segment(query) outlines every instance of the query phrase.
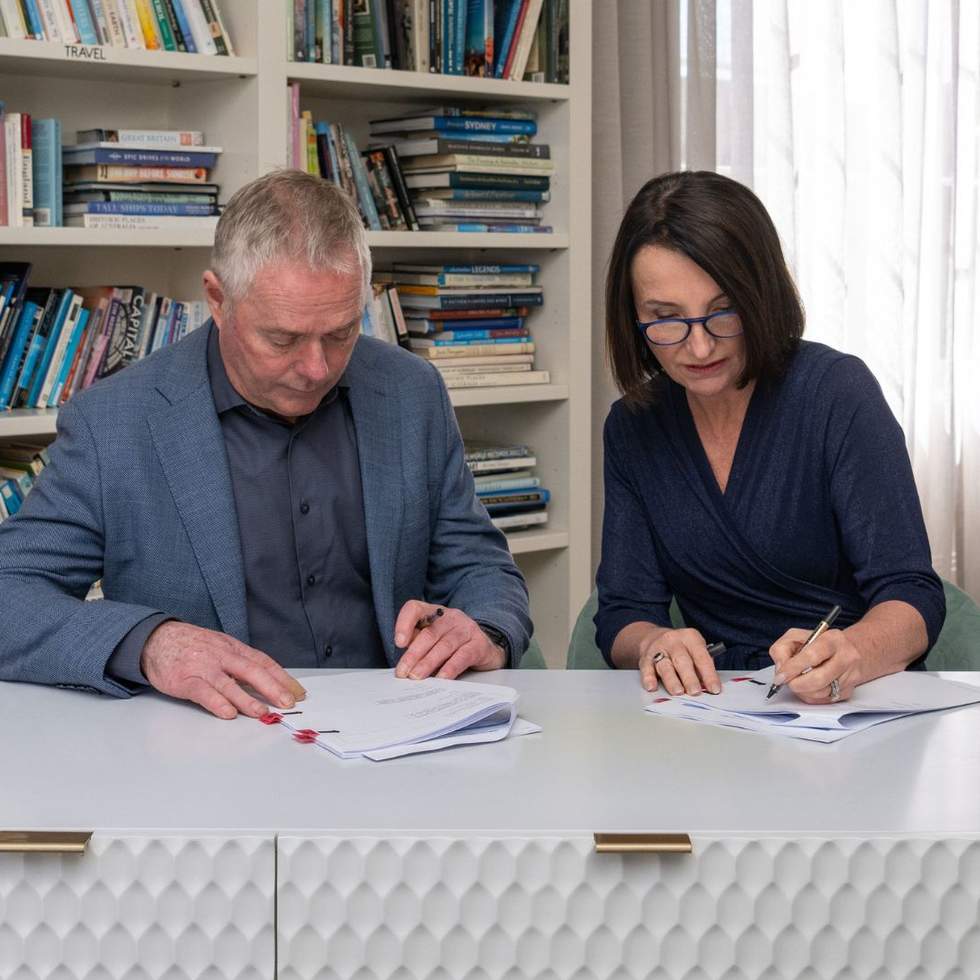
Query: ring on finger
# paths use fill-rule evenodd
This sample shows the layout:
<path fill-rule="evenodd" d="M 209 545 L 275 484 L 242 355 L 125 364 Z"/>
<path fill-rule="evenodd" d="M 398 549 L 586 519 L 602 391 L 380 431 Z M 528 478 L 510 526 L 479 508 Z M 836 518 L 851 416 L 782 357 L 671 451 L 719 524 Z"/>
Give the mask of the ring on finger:
<path fill-rule="evenodd" d="M 839 701 L 841 696 L 839 678 L 834 678 L 830 684 L 830 698 L 831 702 L 835 702 Z"/>
<path fill-rule="evenodd" d="M 654 655 L 651 663 L 655 666 L 661 662 L 662 660 L 667 659 L 667 654 L 663 651 L 657 651 Z"/>

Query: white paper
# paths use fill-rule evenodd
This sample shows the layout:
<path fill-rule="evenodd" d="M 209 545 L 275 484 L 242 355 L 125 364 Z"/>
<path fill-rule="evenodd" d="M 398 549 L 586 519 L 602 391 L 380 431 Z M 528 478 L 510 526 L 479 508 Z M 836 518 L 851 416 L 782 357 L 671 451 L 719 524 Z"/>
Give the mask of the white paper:
<path fill-rule="evenodd" d="M 881 723 L 914 714 L 956 707 L 980 702 L 980 689 L 930 676 L 921 672 L 906 671 L 886 676 L 859 686 L 849 700 L 833 704 L 809 705 L 799 700 L 786 685 L 770 700 L 765 700 L 775 671 L 773 666 L 723 680 L 720 695 L 680 695 L 674 698 L 659 690 L 644 709 L 652 713 L 710 724 L 829 743 Z"/>
<path fill-rule="evenodd" d="M 516 718 L 509 730 L 499 727 L 493 730 L 493 734 L 487 731 L 468 731 L 416 743 L 371 751 L 363 753 L 364 757 L 378 762 L 413 754 L 432 752 L 460 745 L 482 743 L 516 737 L 543 731 L 540 726 L 521 718 Z"/>
<path fill-rule="evenodd" d="M 316 732 L 316 744 L 344 758 L 393 749 L 404 750 L 408 747 L 449 737 L 462 738 L 459 744 L 499 740 L 510 732 L 516 717 L 518 696 L 516 690 L 508 687 L 434 678 L 419 681 L 396 678 L 393 671 L 372 671 L 304 678 L 307 695 L 291 712 L 280 712 L 283 726 L 294 733 Z"/>

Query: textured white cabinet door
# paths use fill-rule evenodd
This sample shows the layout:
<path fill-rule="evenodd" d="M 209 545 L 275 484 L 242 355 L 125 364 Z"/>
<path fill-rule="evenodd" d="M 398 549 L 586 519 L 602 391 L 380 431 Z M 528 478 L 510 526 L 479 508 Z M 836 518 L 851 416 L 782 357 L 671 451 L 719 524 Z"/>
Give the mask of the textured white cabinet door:
<path fill-rule="evenodd" d="M 339 836 L 281 836 L 278 841 L 278 980 L 323 980 L 327 978 L 472 980 L 542 978 L 658 978 L 662 980 L 819 980 L 833 978 L 880 980 L 976 980 L 980 975 L 980 838 L 943 839 L 695 836 L 693 855 L 596 854 L 590 837 L 348 837 Z"/>
<path fill-rule="evenodd" d="M 0 854 L 0 979 L 5 980 L 166 980 L 205 978 L 212 980 L 269 980 L 274 971 L 274 924 L 275 849 L 273 836 L 96 836 L 83 854 Z"/>

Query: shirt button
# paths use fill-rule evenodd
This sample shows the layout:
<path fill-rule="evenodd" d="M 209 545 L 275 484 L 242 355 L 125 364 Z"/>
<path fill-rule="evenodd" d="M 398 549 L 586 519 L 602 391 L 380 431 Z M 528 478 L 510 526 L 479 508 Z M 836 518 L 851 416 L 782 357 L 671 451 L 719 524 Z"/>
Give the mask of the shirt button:
<path fill-rule="evenodd" d="M 308 514 L 310 507 L 309 503 L 305 501 L 300 504 L 300 512 L 304 515 Z"/>
<path fill-rule="evenodd" d="M 327 645 L 324 649 L 324 658 L 328 658 L 332 656 L 333 650 L 332 645 Z"/>
<path fill-rule="evenodd" d="M 313 586 L 316 581 L 316 577 L 312 574 L 307 577 L 306 582 L 308 586 Z"/>

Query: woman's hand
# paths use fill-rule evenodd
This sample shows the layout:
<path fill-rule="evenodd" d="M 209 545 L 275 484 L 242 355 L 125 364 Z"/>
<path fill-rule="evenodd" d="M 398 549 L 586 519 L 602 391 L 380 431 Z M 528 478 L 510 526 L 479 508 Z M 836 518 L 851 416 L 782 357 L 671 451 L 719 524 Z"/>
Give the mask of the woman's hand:
<path fill-rule="evenodd" d="M 638 665 L 642 686 L 649 691 L 656 691 L 659 681 L 671 695 L 689 694 L 698 695 L 706 691 L 715 694 L 721 693 L 721 684 L 712 658 L 708 652 L 705 640 L 697 630 L 688 628 L 664 630 L 658 628 L 641 641 Z"/>
<path fill-rule="evenodd" d="M 855 689 L 862 682 L 861 669 L 861 658 L 858 650 L 845 631 L 829 629 L 801 652 L 802 647 L 811 632 L 803 629 L 790 629 L 769 649 L 776 668 L 774 683 L 787 685 L 800 700 L 810 704 L 825 704 L 849 699 Z"/>

